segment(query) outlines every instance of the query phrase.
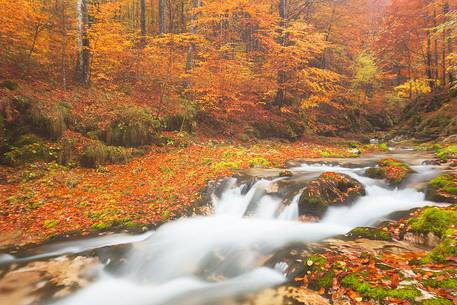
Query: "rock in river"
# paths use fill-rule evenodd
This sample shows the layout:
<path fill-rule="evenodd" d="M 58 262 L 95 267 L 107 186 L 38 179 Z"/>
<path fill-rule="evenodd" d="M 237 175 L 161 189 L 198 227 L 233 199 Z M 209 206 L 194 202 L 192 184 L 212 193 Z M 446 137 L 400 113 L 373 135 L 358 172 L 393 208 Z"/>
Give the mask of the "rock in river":
<path fill-rule="evenodd" d="M 328 207 L 335 206 L 350 205 L 361 196 L 365 195 L 365 189 L 361 183 L 347 175 L 333 172 L 325 172 L 319 176 L 319 177 L 308 182 L 299 200 L 299 211 L 300 215 L 308 215 L 321 217 L 326 211 Z"/>

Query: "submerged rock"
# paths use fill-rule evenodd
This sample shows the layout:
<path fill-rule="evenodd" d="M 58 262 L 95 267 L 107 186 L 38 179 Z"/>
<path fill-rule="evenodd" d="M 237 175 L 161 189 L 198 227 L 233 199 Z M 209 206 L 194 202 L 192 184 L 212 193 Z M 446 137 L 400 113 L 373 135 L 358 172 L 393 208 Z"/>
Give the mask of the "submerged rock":
<path fill-rule="evenodd" d="M 329 300 L 320 295 L 316 292 L 302 287 L 280 286 L 281 287 L 266 289 L 257 293 L 234 300 L 226 301 L 221 303 L 217 303 L 217 305 L 282 305 L 286 304 L 295 305 L 327 305 L 331 304 Z"/>
<path fill-rule="evenodd" d="M 79 288 L 86 287 L 94 278 L 96 274 L 94 269 L 98 263 L 97 258 L 79 256 L 74 258 L 66 257 L 61 257 L 47 261 L 41 261 L 33 262 L 14 270 L 6 272 L 0 280 L 0 287 L 2 287 L 0 294 L 0 304 L 41 304 L 43 300 L 51 298 L 55 300 L 67 296 Z M 94 273 L 90 274 L 92 269 Z"/>
<path fill-rule="evenodd" d="M 322 216 L 330 206 L 335 206 L 348 205 L 352 203 L 361 196 L 365 195 L 365 189 L 361 183 L 347 175 L 333 172 L 325 172 L 317 178 L 309 181 L 303 191 L 299 201 L 299 211 L 300 215 Z"/>

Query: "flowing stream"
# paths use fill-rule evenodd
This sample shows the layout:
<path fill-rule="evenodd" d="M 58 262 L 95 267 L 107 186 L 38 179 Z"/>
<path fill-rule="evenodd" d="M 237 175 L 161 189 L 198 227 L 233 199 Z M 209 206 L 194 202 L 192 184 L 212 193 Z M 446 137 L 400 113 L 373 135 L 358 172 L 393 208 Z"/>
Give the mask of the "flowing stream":
<path fill-rule="evenodd" d="M 123 243 L 133 243 L 125 262 L 115 274 L 104 271 L 101 265 L 97 279 L 94 283 L 57 303 L 63 305 L 82 305 L 99 304 L 122 305 L 184 305 L 205 304 L 274 286 L 285 281 L 284 266 L 278 265 L 274 268 L 261 267 L 264 259 L 286 245 L 297 242 L 304 243 L 318 241 L 340 234 L 344 234 L 358 226 L 370 226 L 393 212 L 427 205 L 422 192 L 407 186 L 422 182 L 437 174 L 437 170 L 430 166 L 418 165 L 412 167 L 417 173 L 412 175 L 406 187 L 394 190 L 382 181 L 368 178 L 363 175 L 366 168 L 362 166 L 348 167 L 305 163 L 289 168 L 294 177 L 258 179 L 254 182 L 241 183 L 234 178 L 227 179 L 219 196 L 213 195 L 213 215 L 181 219 L 165 224 L 155 231 L 136 236 L 116 235 L 58 244 L 46 252 L 36 254 L 30 257 L 16 258 L 9 256 L 0 257 L 0 262 L 18 262 L 78 252 Z M 331 208 L 318 223 L 305 223 L 298 220 L 299 189 L 287 198 L 270 189 L 278 183 L 314 177 L 325 171 L 345 173 L 364 184 L 367 194 L 350 207 Z"/>

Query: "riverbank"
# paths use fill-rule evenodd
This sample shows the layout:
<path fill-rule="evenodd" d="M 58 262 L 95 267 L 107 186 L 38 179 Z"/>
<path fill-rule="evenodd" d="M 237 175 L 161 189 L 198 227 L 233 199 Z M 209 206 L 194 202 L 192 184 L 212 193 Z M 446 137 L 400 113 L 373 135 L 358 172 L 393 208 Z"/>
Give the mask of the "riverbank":
<path fill-rule="evenodd" d="M 198 305 L 200 285 L 208 290 L 208 299 L 214 298 L 216 304 L 253 304 L 257 305 L 312 304 L 395 304 L 450 305 L 455 299 L 455 229 L 456 219 L 455 206 L 424 207 L 435 203 L 426 201 L 421 185 L 437 175 L 450 175 L 451 165 L 422 165 L 421 159 L 433 160 L 433 154 L 402 150 L 371 154 L 358 159 L 316 158 L 316 150 L 325 148 L 316 144 L 287 145 L 293 152 L 275 144 L 276 153 L 264 143 L 259 147 L 250 147 L 249 152 L 256 152 L 256 158 L 264 158 L 273 166 L 282 165 L 281 155 L 300 153 L 307 161 L 288 161 L 285 169 L 255 168 L 240 173 L 219 183 L 221 192 L 215 188 L 214 215 L 171 222 L 155 231 L 133 236 L 113 235 L 52 244 L 1 257 L 6 268 L 0 284 L 11 289 L 0 294 L 0 299 L 11 300 L 13 295 L 24 294 L 12 302 L 19 305 L 26 296 L 36 300 L 58 300 L 74 293 L 80 288 L 89 287 L 63 300 L 64 304 L 79 304 L 98 297 L 105 299 L 120 292 L 130 281 L 129 277 L 116 277 L 114 284 L 109 278 L 112 272 L 158 280 L 159 290 L 154 292 L 155 285 L 135 288 L 139 291 L 152 291 L 150 296 L 161 297 L 163 290 L 175 295 L 177 304 L 187 304 L 190 299 Z M 316 181 L 314 177 L 328 171 L 348 175 L 363 183 L 366 194 L 353 204 L 330 210 L 324 219 L 299 218 L 299 207 L 304 204 L 295 194 Z M 412 170 L 398 189 L 393 188 L 389 181 L 365 176 L 367 169 L 397 157 L 396 163 L 409 164 Z M 243 160 L 254 157 L 237 146 L 231 146 L 232 162 L 241 162 L 240 167 L 225 168 L 227 174 L 249 166 L 259 166 Z M 192 270 L 198 270 L 194 288 L 169 282 L 179 275 L 194 274 Z M 215 162 L 222 154 L 228 159 L 227 145 L 220 144 L 211 151 Z M 179 156 L 181 161 L 196 162 L 184 153 L 195 156 L 183 148 Z M 168 156 L 170 161 L 177 157 L 176 150 L 161 153 Z M 225 296 L 224 287 L 232 285 L 235 292 Z M 141 293 L 137 293 L 130 304 L 141 303 Z M 208 157 L 206 146 L 198 151 L 200 157 Z M 335 155 L 344 151 L 344 146 L 333 147 Z M 42 288 L 34 288 L 40 280 L 47 284 Z M 147 167 L 145 161 L 140 158 L 137 166 Z M 251 263 L 244 264 L 246 257 L 252 257 Z M 112 287 L 116 283 L 121 285 L 115 292 Z M 278 278 L 278 271 L 288 280 Z"/>
<path fill-rule="evenodd" d="M 344 143 L 338 145 L 309 143 L 288 143 L 266 142 L 248 145 L 226 144 L 222 142 L 207 141 L 192 144 L 182 148 L 171 146 L 151 148 L 149 153 L 124 165 L 110 165 L 94 169 L 72 168 L 61 166 L 55 163 L 33 163 L 20 168 L 0 168 L 2 179 L 0 186 L 0 212 L 2 216 L 0 222 L 0 247 L 4 248 L 13 246 L 18 247 L 42 242 L 50 238 L 66 234 L 73 236 L 85 236 L 102 231 L 142 231 L 186 214 L 193 203 L 200 199 L 202 190 L 208 181 L 229 175 L 240 169 L 259 166 L 266 167 L 282 166 L 286 161 L 306 158 L 339 157 L 356 157 L 355 153 Z M 380 149 L 374 146 L 365 149 Z"/>

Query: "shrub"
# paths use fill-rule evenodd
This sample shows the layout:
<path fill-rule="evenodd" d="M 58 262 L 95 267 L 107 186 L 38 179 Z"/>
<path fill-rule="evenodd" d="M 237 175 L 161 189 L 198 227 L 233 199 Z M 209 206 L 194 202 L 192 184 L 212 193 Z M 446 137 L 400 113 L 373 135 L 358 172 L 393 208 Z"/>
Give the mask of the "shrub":
<path fill-rule="evenodd" d="M 131 160 L 134 156 L 138 156 L 144 154 L 144 151 L 139 149 L 119 147 L 108 146 L 99 141 L 94 141 L 87 146 L 83 152 L 80 159 L 80 164 L 85 167 L 96 168 L 102 165 L 110 163 L 125 163 Z"/>
<path fill-rule="evenodd" d="M 33 129 L 38 133 L 52 140 L 56 140 L 59 139 L 67 128 L 67 122 L 69 109 L 62 104 L 58 104 L 50 107 L 46 107 L 42 102 L 38 102 L 32 104 L 28 112 Z"/>
<path fill-rule="evenodd" d="M 0 83 L 0 88 L 5 88 L 11 91 L 13 91 L 17 89 L 18 87 L 17 83 L 14 82 L 10 80 L 5 80 Z"/>
<path fill-rule="evenodd" d="M 147 145 L 157 140 L 159 136 L 160 122 L 144 109 L 139 107 L 122 107 L 116 110 L 114 119 L 110 125 L 103 131 L 101 136 L 104 141 L 109 145 L 132 147 L 138 146 Z"/>
<path fill-rule="evenodd" d="M 3 155 L 2 162 L 8 165 L 13 166 L 17 166 L 26 163 L 40 160 L 45 161 L 52 161 L 57 157 L 57 153 L 52 146 L 48 146 L 39 138 L 32 134 L 27 134 L 22 136 Z"/>

